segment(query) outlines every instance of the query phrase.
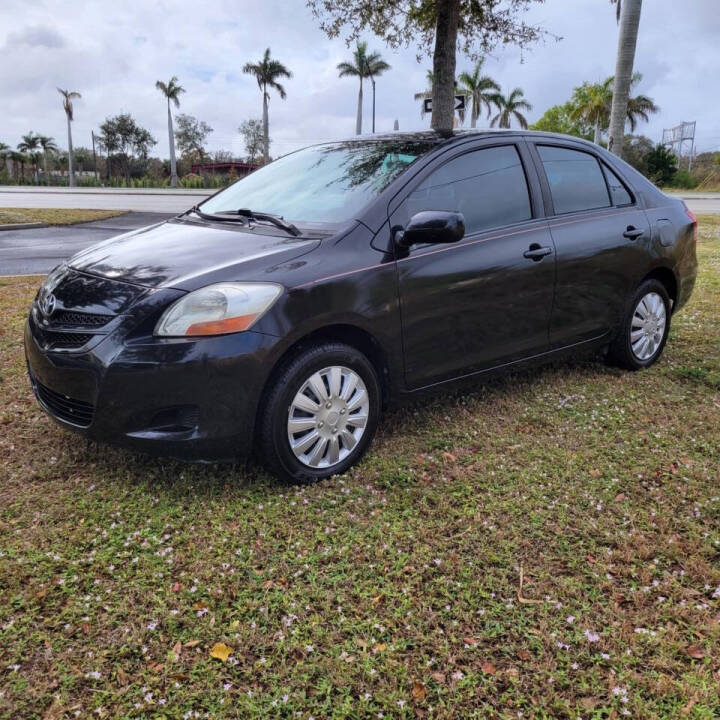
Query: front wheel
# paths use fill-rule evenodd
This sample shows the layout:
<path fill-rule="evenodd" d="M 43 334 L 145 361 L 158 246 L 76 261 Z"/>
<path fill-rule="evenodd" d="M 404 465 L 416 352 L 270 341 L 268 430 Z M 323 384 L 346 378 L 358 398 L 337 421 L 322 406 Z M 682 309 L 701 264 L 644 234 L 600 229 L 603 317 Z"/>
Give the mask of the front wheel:
<path fill-rule="evenodd" d="M 653 278 L 642 283 L 630 301 L 622 326 L 610 347 L 609 358 L 613 363 L 630 370 L 644 369 L 655 363 L 662 353 L 669 333 L 671 305 L 667 291 L 662 283 Z"/>
<path fill-rule="evenodd" d="M 370 444 L 378 423 L 381 403 L 381 390 L 374 367 L 362 353 L 347 345 L 328 342 L 301 352 L 286 362 L 275 376 L 260 417 L 258 444 L 264 461 L 269 470 L 279 477 L 292 482 L 307 483 L 344 472 L 360 460 Z"/>

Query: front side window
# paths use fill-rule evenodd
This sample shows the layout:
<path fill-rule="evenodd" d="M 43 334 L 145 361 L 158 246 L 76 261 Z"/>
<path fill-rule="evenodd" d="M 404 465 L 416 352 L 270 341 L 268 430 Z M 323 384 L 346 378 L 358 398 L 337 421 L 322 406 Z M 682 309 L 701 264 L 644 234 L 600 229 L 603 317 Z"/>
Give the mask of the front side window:
<path fill-rule="evenodd" d="M 537 145 L 537 150 L 543 165 L 549 183 L 555 214 L 610 207 L 610 201 L 603 173 L 595 157 L 591 154 L 562 147 Z"/>
<path fill-rule="evenodd" d="M 530 197 L 523 168 L 516 147 L 511 145 L 481 149 L 467 153 L 451 160 L 433 172 L 407 199 L 407 211 L 410 216 L 424 210 L 440 210 L 460 212 L 465 216 L 466 235 L 489 229 L 531 219 Z"/>
<path fill-rule="evenodd" d="M 254 172 L 203 203 L 200 209 L 206 214 L 234 213 L 241 209 L 277 215 L 290 222 L 316 224 L 335 224 L 350 220 L 418 157 L 431 149 L 436 141 L 398 138 L 384 141 L 349 141 L 311 147 L 289 154 Z"/>

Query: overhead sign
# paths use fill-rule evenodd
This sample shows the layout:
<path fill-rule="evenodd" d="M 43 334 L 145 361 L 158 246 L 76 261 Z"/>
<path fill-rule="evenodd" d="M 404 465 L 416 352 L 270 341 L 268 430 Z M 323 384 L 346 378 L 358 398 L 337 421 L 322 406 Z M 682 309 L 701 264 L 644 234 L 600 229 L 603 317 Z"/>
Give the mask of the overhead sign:
<path fill-rule="evenodd" d="M 466 102 L 466 95 L 455 95 L 454 111 L 461 111 L 465 110 Z M 432 112 L 432 98 L 425 98 L 423 102 L 423 107 L 424 113 L 429 114 Z"/>

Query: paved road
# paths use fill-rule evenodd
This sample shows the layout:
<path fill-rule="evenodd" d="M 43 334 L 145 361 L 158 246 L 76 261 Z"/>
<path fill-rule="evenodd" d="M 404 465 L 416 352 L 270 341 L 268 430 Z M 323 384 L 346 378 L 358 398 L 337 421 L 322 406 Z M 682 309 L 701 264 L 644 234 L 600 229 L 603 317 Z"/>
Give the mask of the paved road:
<path fill-rule="evenodd" d="M 0 186 L 0 207 L 12 207 L 31 208 L 44 207 L 98 209 L 120 209 L 140 212 L 181 213 L 214 192 L 209 190 L 96 188 L 52 188 L 24 186 L 20 187 Z M 720 193 L 682 191 L 673 194 L 684 199 L 690 209 L 697 214 L 720 214 Z"/>
<path fill-rule="evenodd" d="M 165 213 L 133 212 L 115 218 L 63 227 L 50 227 L 34 229 L 0 231 L 0 275 L 44 274 L 48 272 L 63 260 L 86 247 L 119 234 L 165 220 L 173 215 Z"/>
<path fill-rule="evenodd" d="M 126 210 L 140 212 L 153 212 L 175 214 L 185 211 L 214 192 L 214 190 L 154 189 L 94 188 L 57 188 L 18 186 L 1 186 L 0 191 L 0 207 L 37 208 L 60 208 Z"/>

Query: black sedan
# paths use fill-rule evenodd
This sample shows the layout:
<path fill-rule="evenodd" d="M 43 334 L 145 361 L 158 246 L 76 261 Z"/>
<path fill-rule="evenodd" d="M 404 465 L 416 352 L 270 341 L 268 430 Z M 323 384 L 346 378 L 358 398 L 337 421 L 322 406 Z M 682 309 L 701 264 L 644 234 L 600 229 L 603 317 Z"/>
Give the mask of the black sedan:
<path fill-rule="evenodd" d="M 126 234 L 79 253 L 49 274 L 36 296 L 26 325 L 25 346 L 30 379 L 41 406 L 60 424 L 93 438 L 145 451 L 198 460 L 233 459 L 256 450 L 273 473 L 304 483 L 346 471 L 367 451 L 383 408 L 432 390 L 573 350 L 603 349 L 610 361 L 633 371 L 651 366 L 663 352 L 672 314 L 688 301 L 696 278 L 696 220 L 681 201 L 667 196 L 617 157 L 586 141 L 548 134 L 500 131 L 480 132 L 394 134 L 312 146 L 279 159 L 168 222 Z"/>

